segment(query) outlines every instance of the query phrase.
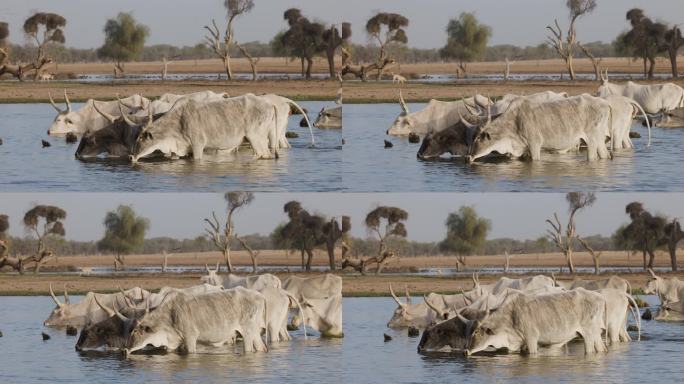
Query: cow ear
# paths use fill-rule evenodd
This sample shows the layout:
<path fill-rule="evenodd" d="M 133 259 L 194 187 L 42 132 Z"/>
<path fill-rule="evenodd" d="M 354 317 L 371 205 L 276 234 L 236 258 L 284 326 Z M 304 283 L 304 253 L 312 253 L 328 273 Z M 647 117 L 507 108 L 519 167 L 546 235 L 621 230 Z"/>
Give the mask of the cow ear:
<path fill-rule="evenodd" d="M 488 335 L 493 335 L 494 333 L 492 329 L 488 328 L 484 328 L 484 332 Z"/>

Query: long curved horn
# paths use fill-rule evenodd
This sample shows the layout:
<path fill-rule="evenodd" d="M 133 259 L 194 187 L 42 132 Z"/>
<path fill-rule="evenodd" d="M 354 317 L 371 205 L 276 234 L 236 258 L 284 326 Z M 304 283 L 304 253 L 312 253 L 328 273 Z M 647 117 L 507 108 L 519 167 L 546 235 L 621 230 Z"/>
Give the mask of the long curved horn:
<path fill-rule="evenodd" d="M 650 274 L 654 279 L 657 278 L 656 274 L 654 272 L 651 268 L 648 268 L 648 271 Z"/>
<path fill-rule="evenodd" d="M 474 129 L 476 126 L 470 123 L 466 120 L 463 117 L 460 112 L 459 110 L 458 112 L 459 118 L 462 124 L 463 124 L 469 129 Z"/>
<path fill-rule="evenodd" d="M 465 324 L 468 324 L 469 320 L 465 318 L 465 317 L 461 315 L 461 310 L 460 310 L 456 312 L 456 315 L 459 320 Z"/>
<path fill-rule="evenodd" d="M 487 108 L 487 121 L 485 124 L 485 126 L 491 123 L 492 119 L 491 104 L 489 101 L 490 101 L 489 96 L 487 96 L 488 101 Z"/>
<path fill-rule="evenodd" d="M 551 272 L 551 277 L 553 281 L 554 285 L 554 286 L 558 287 L 557 281 L 555 276 L 554 272 Z"/>
<path fill-rule="evenodd" d="M 220 262 L 218 262 L 217 261 L 216 266 L 215 272 L 217 272 L 218 274 L 220 267 Z"/>
<path fill-rule="evenodd" d="M 487 293 L 485 297 L 485 316 L 483 317 L 487 318 L 490 314 L 489 303 L 489 293 Z"/>
<path fill-rule="evenodd" d="M 119 319 L 123 321 L 128 321 L 129 319 L 118 311 L 117 307 L 119 306 L 117 305 L 115 305 L 113 308 L 114 312 Z M 118 299 L 119 299 L 117 295 L 115 298 L 117 304 L 118 304 Z M 125 299 L 126 305 L 128 305 L 128 304 Z"/>
<path fill-rule="evenodd" d="M 54 101 L 52 97 L 50 92 L 48 92 L 49 99 L 50 103 L 53 107 L 58 113 L 65 113 L 65 111 L 58 107 Z"/>
<path fill-rule="evenodd" d="M 64 95 L 66 106 L 66 113 L 70 113 L 72 111 L 72 107 L 69 99 L 67 94 L 67 90 L 65 88 L 64 91 Z"/>
<path fill-rule="evenodd" d="M 208 274 L 209 273 L 211 272 L 211 271 L 209 267 L 208 268 L 208 264 L 205 263 L 205 268 Z"/>
<path fill-rule="evenodd" d="M 407 305 L 411 303 L 411 298 L 408 287 L 409 286 L 405 285 L 405 291 Z"/>
<path fill-rule="evenodd" d="M 464 289 L 461 289 L 461 293 L 464 300 L 464 304 L 465 302 L 466 306 L 470 306 L 472 303 L 472 301 L 468 298 L 463 290 Z"/>
<path fill-rule="evenodd" d="M 137 106 L 136 108 L 136 106 L 125 103 L 124 102 L 120 100 L 121 104 L 122 104 L 127 108 L 132 110 L 138 108 Z M 119 96 L 117 93 L 117 98 L 119 98 Z"/>
<path fill-rule="evenodd" d="M 400 88 L 399 92 L 400 104 L 402 109 L 405 114 L 410 114 L 409 109 L 403 97 L 402 91 Z"/>
<path fill-rule="evenodd" d="M 110 114 L 103 111 L 98 108 L 97 103 L 97 101 L 93 100 L 93 106 L 95 110 L 107 120 L 111 123 L 113 123 L 116 121 L 116 117 Z"/>
<path fill-rule="evenodd" d="M 426 295 L 423 295 L 423 297 L 424 301 L 429 308 L 436 312 L 439 317 L 442 314 L 440 309 L 437 308 L 431 304 L 428 300 Z"/>
<path fill-rule="evenodd" d="M 64 296 L 65 304 L 69 304 L 70 302 L 70 301 L 66 287 L 66 285 L 64 285 Z"/>
<path fill-rule="evenodd" d="M 61 303 L 57 298 L 52 288 L 51 283 L 50 283 L 49 287 L 49 291 L 51 296 L 53 300 L 56 304 L 58 307 L 62 307 L 64 304 Z"/>
<path fill-rule="evenodd" d="M 391 283 L 389 285 L 390 292 L 393 298 L 401 308 L 405 307 L 406 304 L 403 303 L 398 299 L 393 290 Z"/>
<path fill-rule="evenodd" d="M 115 311 L 110 308 L 107 307 L 101 303 L 99 301 L 97 298 L 97 294 L 95 294 L 94 297 L 94 299 L 97 304 L 101 309 L 107 313 L 108 317 L 111 317 L 116 315 Z"/>
<path fill-rule="evenodd" d="M 478 285 L 478 281 L 476 279 L 475 274 L 473 271 L 472 277 L 472 281 L 474 286 L 477 286 Z"/>
<path fill-rule="evenodd" d="M 124 106 L 120 99 L 118 95 L 117 94 L 118 105 L 121 116 L 124 120 L 127 125 L 132 126 L 138 125 L 137 123 L 133 121 L 129 118 L 127 113 L 123 110 L 123 106 Z"/>

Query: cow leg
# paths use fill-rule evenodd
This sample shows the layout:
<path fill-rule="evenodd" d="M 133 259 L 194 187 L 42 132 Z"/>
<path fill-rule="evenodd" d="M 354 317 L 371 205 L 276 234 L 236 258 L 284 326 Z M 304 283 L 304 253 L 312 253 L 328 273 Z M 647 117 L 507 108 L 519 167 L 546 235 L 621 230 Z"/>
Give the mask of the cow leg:
<path fill-rule="evenodd" d="M 196 353 L 197 347 L 197 339 L 193 336 L 194 337 L 190 337 L 186 338 L 185 342 L 185 346 L 187 350 L 187 353 Z"/>
<path fill-rule="evenodd" d="M 202 158 L 204 150 L 204 146 L 203 146 L 199 144 L 194 144 L 192 147 L 193 160 L 197 160 L 198 161 L 202 160 Z"/>
<path fill-rule="evenodd" d="M 611 155 L 605 143 L 598 143 L 597 150 L 599 159 L 607 159 L 611 158 Z"/>
<path fill-rule="evenodd" d="M 598 159 L 597 154 L 598 156 L 598 146 L 597 146 L 595 141 L 591 140 L 585 140 L 585 141 L 587 145 L 587 157 L 588 161 L 594 161 Z"/>
<path fill-rule="evenodd" d="M 540 161 L 541 159 L 541 144 L 535 144 L 530 144 L 529 150 L 530 152 L 531 159 L 534 161 Z"/>
<path fill-rule="evenodd" d="M 282 340 L 286 341 L 290 341 L 291 340 L 291 336 L 290 336 L 288 331 L 287 330 L 287 326 L 285 325 L 281 327 L 279 334 Z"/>
<path fill-rule="evenodd" d="M 528 338 L 526 341 L 526 347 L 528 354 L 533 355 L 537 354 L 538 352 L 538 340 L 535 338 Z"/>
<path fill-rule="evenodd" d="M 246 137 L 250 144 L 254 152 L 255 158 L 260 159 L 269 159 L 273 158 L 270 152 L 268 141 L 268 138 L 260 137 L 256 137 L 252 133 Z"/>

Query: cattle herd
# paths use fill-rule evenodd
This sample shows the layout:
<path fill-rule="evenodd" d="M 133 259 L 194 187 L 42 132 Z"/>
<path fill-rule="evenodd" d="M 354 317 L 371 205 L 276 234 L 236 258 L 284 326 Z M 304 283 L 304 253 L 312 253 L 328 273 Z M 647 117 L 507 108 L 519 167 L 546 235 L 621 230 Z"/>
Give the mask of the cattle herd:
<path fill-rule="evenodd" d="M 49 288 L 56 306 L 44 322 L 48 327 L 76 327 L 81 329 L 76 346 L 77 351 L 96 349 L 118 350 L 126 356 L 136 351 L 156 349 L 195 354 L 198 344 L 216 348 L 226 345 L 241 345 L 243 352 L 268 352 L 268 344 L 292 340 L 288 331 L 303 327 L 303 337 L 307 338 L 307 329 L 313 329 L 323 337 L 343 337 L 342 312 L 342 278 L 331 274 L 306 277 L 291 276 L 283 281 L 271 274 L 245 276 L 218 273 L 218 263 L 216 269 L 207 268 L 200 285 L 184 288 L 163 287 L 156 294 L 138 287 L 111 294 L 88 293 L 78 303 L 71 303 L 65 288 L 63 303 Z M 534 354 L 541 348 L 560 348 L 575 340 L 581 340 L 587 354 L 607 351 L 607 346 L 632 340 L 627 327 L 629 315 L 633 317 L 638 341 L 641 337 L 641 318 L 629 282 L 616 276 L 601 280 L 582 280 L 562 281 L 543 275 L 514 279 L 503 277 L 493 284 L 480 284 L 479 276 L 473 275 L 472 290 L 452 295 L 430 293 L 414 304 L 407 288 L 405 301 L 397 297 L 390 284 L 390 292 L 398 306 L 387 324 L 391 329 L 416 328 L 424 330 L 418 346 L 418 353 L 439 351 L 462 352 L 467 356 L 484 351 L 498 350 Z M 650 270 L 651 278 L 643 289 L 644 294 L 658 295 L 661 305 L 654 319 L 665 321 L 684 321 L 684 283 L 675 278 L 663 279 Z"/>
<path fill-rule="evenodd" d="M 607 71 L 602 77 L 602 84 L 594 95 L 584 94 L 571 97 L 566 93 L 544 92 L 528 95 L 505 95 L 495 102 L 487 97 L 479 95 L 453 102 L 431 100 L 425 108 L 417 112 L 411 113 L 400 91 L 399 96 L 402 111 L 386 133 L 394 136 L 417 135 L 424 138 L 416 157 L 423 160 L 439 157 L 446 154 L 462 158 L 468 162 L 492 156 L 502 156 L 514 158 L 530 158 L 534 161 L 541 160 L 541 153 L 561 153 L 576 152 L 585 147 L 587 160 L 610 159 L 614 150 L 635 148 L 630 138 L 632 122 L 638 114 L 649 130 L 648 146 L 651 142 L 651 123 L 666 128 L 684 127 L 684 89 L 673 83 L 654 85 L 641 85 L 630 82 L 621 85 L 610 83 Z"/>
<path fill-rule="evenodd" d="M 260 95 L 248 94 L 232 98 L 228 94 L 204 91 L 181 95 L 168 93 L 152 101 L 138 94 L 113 101 L 88 100 L 80 109 L 74 111 L 65 89 L 64 94 L 65 108 L 60 108 L 49 94 L 50 103 L 57 110 L 57 115 L 48 130 L 48 135 L 76 135 L 81 137 L 75 156 L 82 160 L 98 157 L 126 159 L 133 163 L 144 158 L 161 156 L 172 159 L 189 156 L 200 161 L 205 151 L 228 153 L 236 151 L 244 144 L 248 144 L 257 159 L 270 159 L 278 157 L 278 151 L 290 147 L 286 136 L 290 114 L 303 114 L 303 122 L 310 132 L 312 146 L 314 142 L 313 130 L 306 111 L 291 99 L 273 94 Z M 341 128 L 341 106 L 321 109 L 313 126 L 319 128 Z"/>

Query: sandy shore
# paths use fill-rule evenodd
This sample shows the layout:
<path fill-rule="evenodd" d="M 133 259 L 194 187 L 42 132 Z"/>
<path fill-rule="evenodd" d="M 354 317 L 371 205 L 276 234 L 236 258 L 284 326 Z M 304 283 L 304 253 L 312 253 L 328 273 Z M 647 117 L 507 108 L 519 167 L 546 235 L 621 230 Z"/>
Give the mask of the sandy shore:
<path fill-rule="evenodd" d="M 166 285 L 184 287 L 197 284 L 202 273 L 131 273 L 112 275 L 101 275 L 46 273 L 35 275 L 28 273 L 22 276 L 6 273 L 0 275 L 0 295 L 46 295 L 51 282 L 56 288 L 66 286 L 69 292 L 85 292 L 89 291 L 104 292 L 116 291 L 120 287 L 140 286 L 149 290 L 154 290 Z M 344 280 L 343 295 L 350 296 L 389 295 L 388 283 L 396 284 L 401 290 L 406 284 L 412 293 L 443 292 L 458 292 L 462 289 L 469 289 L 472 283 L 469 277 L 421 276 L 406 274 L 399 275 L 363 276 L 353 273 L 340 273 Z M 605 252 L 602 256 L 602 266 L 630 266 L 636 273 L 619 274 L 631 282 L 634 287 L 642 287 L 647 279 L 647 274 L 640 272 L 641 258 L 637 256 L 628 256 L 623 252 Z M 426 268 L 454 268 L 455 260 L 449 257 L 418 257 L 414 258 L 401 258 L 387 269 L 391 271 Z M 511 260 L 511 267 L 559 267 L 564 264 L 561 254 L 515 255 Z M 299 272 L 299 255 L 285 255 L 284 251 L 263 251 L 259 261 L 265 271 L 271 266 L 289 266 L 292 273 L 303 276 L 312 275 Z M 46 267 L 71 266 L 82 268 L 112 265 L 112 256 L 85 256 L 61 257 L 50 263 Z M 214 264 L 220 259 L 219 254 L 211 252 L 169 255 L 168 266 Z M 476 256 L 468 259 L 468 268 L 503 267 L 503 256 Z M 130 255 L 126 260 L 128 267 L 161 265 L 162 255 Z M 251 265 L 248 256 L 243 252 L 234 252 L 233 261 L 236 266 Z M 575 265 L 588 267 L 593 265 L 589 256 L 584 253 L 576 253 Z M 322 252 L 315 255 L 314 264 L 318 266 L 327 266 L 327 256 Z M 663 267 L 668 266 L 668 256 L 664 253 L 658 253 L 656 260 L 656 266 Z M 498 279 L 500 274 L 480 275 L 483 282 Z M 278 276 L 283 279 L 291 274 L 278 272 Z M 591 274 L 583 274 L 581 278 L 597 278 Z M 571 279 L 567 274 L 557 274 L 562 279 Z M 684 279 L 684 272 L 672 274 Z"/>

